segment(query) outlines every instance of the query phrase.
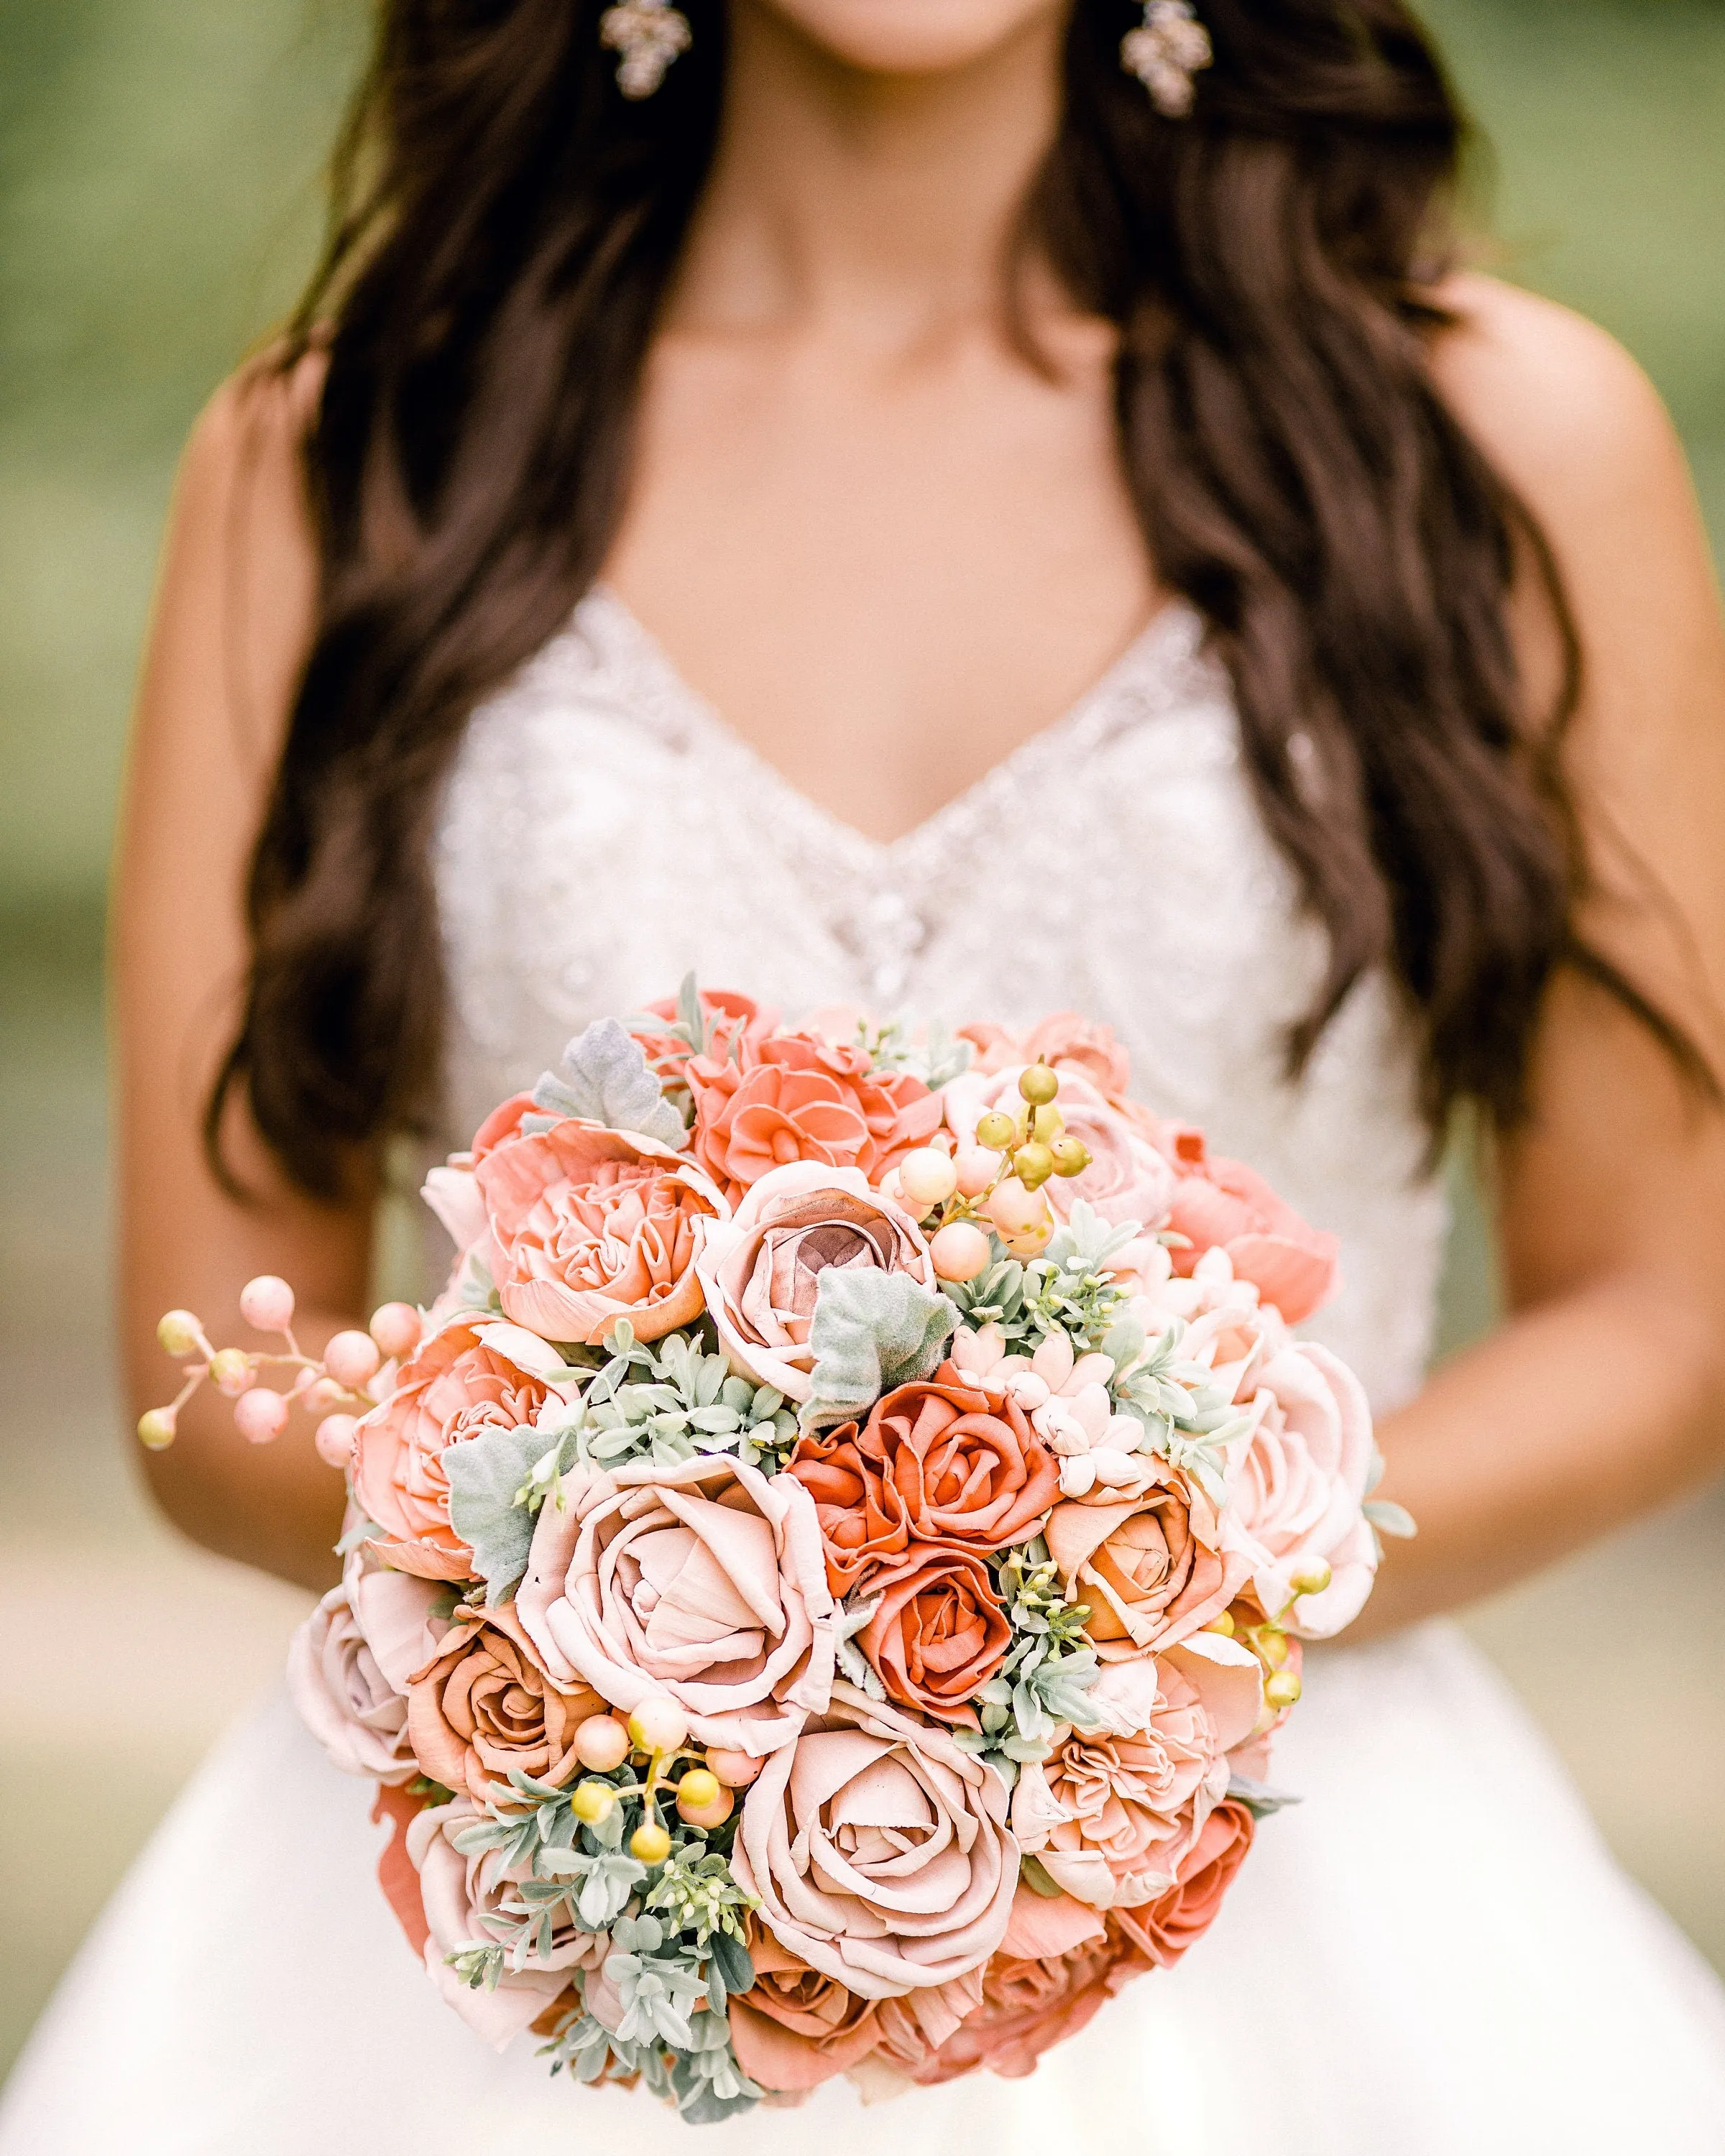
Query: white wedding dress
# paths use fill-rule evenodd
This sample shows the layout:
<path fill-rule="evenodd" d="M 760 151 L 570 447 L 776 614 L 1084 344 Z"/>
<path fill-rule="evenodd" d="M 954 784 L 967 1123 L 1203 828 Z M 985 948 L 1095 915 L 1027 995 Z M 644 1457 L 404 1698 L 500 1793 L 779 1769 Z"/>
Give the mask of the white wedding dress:
<path fill-rule="evenodd" d="M 375 1886 L 372 1790 L 331 1768 L 278 1693 L 215 1750 L 95 1929 L 18 2067 L 0 2124 L 0 2156 L 398 2156 L 592 2148 L 603 2133 L 646 2150 L 820 2151 L 820 2156 L 1720 2156 L 1725 2150 L 1725 1994 L 1671 1925 L 1615 1868 L 1540 1738 L 1497 1678 L 1450 1628 L 1433 1625 L 1383 1645 L 1312 1655 L 1305 1700 L 1280 1743 L 1276 1779 L 1305 1800 L 1268 1821 L 1215 1926 L 1178 1969 L 1136 1982 L 1025 2082 L 979 2076 L 865 2110 L 841 2080 L 805 2106 L 691 2129 L 644 2096 L 553 2082 L 528 2041 L 495 2055 L 435 1995 Z M 590 1019 L 671 992 L 686 969 L 797 1012 L 833 1001 L 1021 1024 L 1065 1007 L 1111 1024 L 1132 1052 L 1137 1091 L 1253 1163 L 1343 1245 L 1344 1291 L 1311 1327 L 1354 1364 L 1384 1409 L 1416 1389 L 1426 1354 L 1445 1214 L 1423 1166 L 1409 1048 L 1379 983 L 1354 994 L 1296 1090 L 1279 1075 L 1281 1028 L 1306 1006 L 1322 952 L 1253 808 L 1226 686 L 1183 606 L 1164 612 L 1085 701 L 899 844 L 874 844 L 794 792 L 701 705 L 619 601 L 598 592 L 515 685 L 476 716 L 448 793 L 437 860 L 452 998 L 451 1142 Z"/>

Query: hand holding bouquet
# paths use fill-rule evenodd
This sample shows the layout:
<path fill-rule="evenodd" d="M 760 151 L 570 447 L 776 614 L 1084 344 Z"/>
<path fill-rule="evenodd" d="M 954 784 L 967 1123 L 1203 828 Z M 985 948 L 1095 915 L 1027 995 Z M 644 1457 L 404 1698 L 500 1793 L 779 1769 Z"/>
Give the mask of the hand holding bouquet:
<path fill-rule="evenodd" d="M 280 1351 L 214 1350 L 195 1317 L 171 1312 L 161 1336 L 188 1373 L 178 1401 L 143 1418 L 146 1443 L 170 1443 L 178 1404 L 206 1380 L 233 1395 L 242 1433 L 266 1442 L 310 1407 L 320 1451 L 348 1481 L 343 1577 L 295 1640 L 290 1673 L 297 1704 L 337 1766 L 377 1782 L 384 1892 L 449 2003 L 500 2047 L 531 2030 L 578 2080 L 640 2080 L 694 2122 L 800 2095 L 839 2071 L 872 2092 L 976 2070 L 1020 2075 L 1134 1976 L 1177 1959 L 1209 1923 L 1266 1812 L 1272 1736 L 1300 1697 L 1301 1644 L 1348 1624 L 1371 1590 L 1379 1527 L 1409 1524 L 1369 1498 L 1376 1455 L 1361 1388 L 1334 1356 L 1291 1332 L 1332 1287 L 1336 1252 L 1250 1172 L 1128 1098 L 1126 1060 L 1107 1031 L 1063 1015 L 1018 1043 L 989 1026 L 919 1041 L 846 1013 L 791 1029 L 738 994 L 699 995 L 689 983 L 675 1004 L 588 1028 L 533 1091 L 501 1104 L 425 1188 L 459 1255 L 429 1312 L 393 1303 L 314 1359 L 300 1353 L 285 1282 L 250 1282 L 241 1310 Z"/>

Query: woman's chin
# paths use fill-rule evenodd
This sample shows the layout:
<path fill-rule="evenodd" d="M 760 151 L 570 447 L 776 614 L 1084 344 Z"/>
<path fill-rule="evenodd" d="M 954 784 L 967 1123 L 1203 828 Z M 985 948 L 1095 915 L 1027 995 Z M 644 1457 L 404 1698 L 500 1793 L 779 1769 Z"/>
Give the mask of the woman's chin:
<path fill-rule="evenodd" d="M 752 0 L 758 11 L 790 25 L 808 41 L 849 67 L 870 74 L 905 76 L 947 73 L 976 64 L 1015 42 L 1032 24 L 1059 19 L 1064 13 L 1063 0 Z"/>

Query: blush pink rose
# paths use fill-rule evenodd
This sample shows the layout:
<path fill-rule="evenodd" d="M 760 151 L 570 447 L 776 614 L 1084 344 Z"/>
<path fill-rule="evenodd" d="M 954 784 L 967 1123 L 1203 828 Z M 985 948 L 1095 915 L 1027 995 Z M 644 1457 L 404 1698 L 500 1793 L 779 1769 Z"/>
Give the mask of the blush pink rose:
<path fill-rule="evenodd" d="M 408 1739 L 407 1701 L 372 1649 L 345 1582 L 326 1594 L 290 1643 L 287 1669 L 289 1690 L 301 1718 L 336 1766 L 345 1772 L 398 1786 L 420 1772 Z M 418 1633 L 423 1651 L 434 1635 L 430 1607 L 438 1592 L 435 1584 L 403 1573 L 376 1573 L 366 1582 L 375 1614 L 387 1600 L 398 1603 L 403 1628 Z"/>
<path fill-rule="evenodd" d="M 1226 1799 L 1211 1811 L 1178 1868 L 1174 1883 L 1156 1899 L 1133 1907 L 1116 1905 L 1107 1914 L 1108 1931 L 1152 1966 L 1171 1967 L 1210 1926 L 1219 1912 L 1224 1896 L 1249 1852 L 1255 1829 L 1254 1815 L 1243 1804 Z"/>
<path fill-rule="evenodd" d="M 1287 1610 L 1290 1623 L 1308 1639 L 1328 1639 L 1353 1620 L 1371 1592 L 1377 1564 L 1376 1543 L 1363 1509 L 1373 1458 L 1373 1419 L 1363 1389 L 1353 1373 L 1330 1352 L 1316 1343 L 1289 1342 L 1264 1365 L 1258 1380 L 1260 1397 L 1271 1396 L 1233 1482 L 1232 1507 L 1237 1530 L 1260 1552 L 1252 1584 L 1265 1612 L 1279 1619 Z M 1323 1591 L 1292 1600 L 1291 1574 L 1317 1558 L 1330 1564 L 1332 1580 Z"/>
<path fill-rule="evenodd" d="M 811 1719 L 794 1743 L 772 1754 L 746 1795 L 731 1861 L 736 1881 L 759 1902 L 759 1921 L 788 1952 L 860 1997 L 885 1999 L 954 1982 L 983 1967 L 999 1947 L 1010 1918 L 1019 1853 L 1006 1824 L 1008 1793 L 995 1771 L 957 1747 L 948 1735 L 841 1681 L 834 1684 L 829 1712 Z"/>
<path fill-rule="evenodd" d="M 1177 1175 L 1168 1224 L 1188 1240 L 1172 1252 L 1176 1272 L 1189 1276 L 1205 1251 L 1215 1246 L 1226 1250 L 1236 1277 L 1255 1283 L 1265 1301 L 1274 1305 L 1288 1324 L 1299 1324 L 1331 1297 L 1339 1281 L 1339 1242 L 1334 1235 L 1312 1228 L 1245 1163 L 1209 1153 L 1201 1131 L 1165 1123 L 1158 1141 Z"/>
<path fill-rule="evenodd" d="M 760 1753 L 791 1743 L 808 1714 L 826 1707 L 835 1660 L 835 1630 L 818 1521 L 809 1496 L 791 1477 L 773 1476 L 721 1455 L 663 1467 L 643 1462 L 589 1478 L 569 1504 L 542 1508 L 516 1607 L 547 1671 L 560 1686 L 583 1681 L 626 1714 L 652 1693 L 669 1694 L 684 1707 L 698 1742 Z"/>
<path fill-rule="evenodd" d="M 1069 1219 L 1074 1204 L 1082 1199 L 1111 1224 L 1132 1221 L 1147 1230 L 1158 1229 L 1166 1220 L 1175 1188 L 1175 1176 L 1168 1161 L 1130 1117 L 1076 1066 L 1063 1069 L 1056 1105 L 1064 1120 L 1065 1133 L 1082 1142 L 1092 1157 L 1091 1165 L 1077 1178 L 1054 1178 L 1044 1187 L 1052 1210 L 1059 1219 Z M 980 1116 L 994 1108 L 1015 1116 L 1024 1106 L 1017 1087 L 1024 1065 L 1019 1061 L 991 1075 L 966 1073 L 944 1088 L 945 1116 L 961 1147 L 973 1145 Z"/>
<path fill-rule="evenodd" d="M 1070 1071 L 1083 1075 L 1103 1096 L 1125 1096 L 1130 1085 L 1130 1059 L 1110 1026 L 1089 1022 L 1070 1011 L 1055 1014 L 1042 1020 L 1023 1040 L 1021 1062 L 1045 1061 L 1064 1077 Z"/>
<path fill-rule="evenodd" d="M 742 1045 L 731 1060 L 694 1056 L 684 1068 L 696 1108 L 691 1147 L 695 1159 L 734 1202 L 771 1169 L 803 1160 L 860 1169 L 874 1186 L 906 1152 L 927 1142 L 942 1122 L 942 1099 L 911 1074 L 876 1070 L 864 1050 L 798 1032 Z"/>
<path fill-rule="evenodd" d="M 1064 1501 L 1055 1508 L 1044 1531 L 1050 1553 L 1072 1597 L 1090 1609 L 1085 1628 L 1105 1663 L 1175 1645 L 1222 1614 L 1251 1577 L 1251 1552 L 1224 1544 L 1222 1525 L 1212 1501 L 1183 1471 L 1156 1461 L 1154 1482 L 1141 1492 L 1120 1497 L 1100 1486 L 1082 1499 Z"/>
<path fill-rule="evenodd" d="M 360 1421 L 352 1471 L 355 1496 L 367 1516 L 385 1531 L 371 1547 L 392 1568 L 430 1578 L 460 1581 L 472 1576 L 472 1553 L 450 1524 L 444 1455 L 448 1448 L 490 1428 L 531 1424 L 551 1396 L 549 1386 L 493 1347 L 481 1345 L 478 1325 L 454 1323 L 429 1337 L 403 1365 L 394 1391 Z"/>
<path fill-rule="evenodd" d="M 588 1686 L 560 1690 L 544 1673 L 513 1604 L 489 1609 L 460 1609 L 408 1688 L 408 1732 L 419 1765 L 430 1779 L 483 1804 L 492 1785 L 506 1783 L 512 1768 L 556 1786 L 566 1785 L 581 1768 L 572 1743 L 581 1721 L 606 1711 L 606 1702 Z"/>
<path fill-rule="evenodd" d="M 822 1275 L 831 1266 L 903 1272 L 932 1291 L 937 1286 L 927 1244 L 911 1219 L 896 1205 L 874 1194 L 861 1171 L 802 1162 L 768 1171 L 747 1191 L 731 1220 L 710 1225 L 696 1265 L 707 1307 L 727 1358 L 744 1373 L 799 1402 L 811 1396 L 814 1359 L 809 1334 Z"/>
<path fill-rule="evenodd" d="M 812 1969 L 757 1926 L 751 1946 L 757 1984 L 729 2003 L 731 2032 L 739 2062 L 752 2079 L 775 2092 L 800 2095 L 841 2071 L 851 2072 L 870 2060 L 902 2079 L 910 2077 L 981 2002 L 981 1973 L 888 1999 L 861 1998 L 833 1977 Z"/>
<path fill-rule="evenodd" d="M 1115 1727 L 1068 1732 L 1048 1761 L 1025 1765 L 1013 1794 L 1014 1834 L 1066 1894 L 1099 1909 L 1154 1900 L 1176 1882 L 1180 1865 L 1229 1784 L 1229 1751 L 1250 1736 L 1262 1707 L 1262 1674 L 1255 1656 L 1234 1641 L 1209 1634 L 1154 1659 L 1106 1667 L 1091 1696 L 1097 1712 L 1111 1718 Z"/>
<path fill-rule="evenodd" d="M 569 1118 L 545 1132 L 513 1138 L 478 1160 L 474 1173 L 490 1225 L 492 1272 L 504 1310 L 512 1320 L 548 1340 L 596 1344 L 619 1319 L 628 1319 L 639 1339 L 653 1340 L 698 1317 L 703 1304 L 695 1265 L 705 1224 L 728 1211 L 720 1194 L 685 1159 L 652 1140 Z"/>

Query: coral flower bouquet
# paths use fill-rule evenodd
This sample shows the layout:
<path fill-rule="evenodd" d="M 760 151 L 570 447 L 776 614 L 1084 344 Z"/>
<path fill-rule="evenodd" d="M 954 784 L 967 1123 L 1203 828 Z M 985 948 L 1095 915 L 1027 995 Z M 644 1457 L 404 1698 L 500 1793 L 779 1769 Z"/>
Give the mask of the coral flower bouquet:
<path fill-rule="evenodd" d="M 376 1784 L 382 1890 L 434 1986 L 483 2041 L 529 2041 L 575 2081 L 639 2082 L 697 2123 L 803 2096 L 840 2073 L 872 2096 L 983 2069 L 1021 2076 L 1135 1978 L 1178 1960 L 1209 1924 L 1267 1813 L 1274 1733 L 1300 1698 L 1301 1644 L 1346 1626 L 1371 1591 L 1380 1529 L 1409 1524 L 1370 1496 L 1377 1455 L 1361 1386 L 1337 1358 L 1295 1331 L 1334 1285 L 1336 1250 L 1249 1169 L 1130 1098 L 1126 1058 L 1106 1029 L 1060 1015 L 1020 1042 L 988 1025 L 914 1037 L 846 1013 L 800 1024 L 688 982 L 674 1003 L 589 1027 L 532 1091 L 503 1102 L 424 1189 L 458 1250 L 449 1282 L 429 1311 L 392 1303 L 311 1358 L 295 1342 L 292 1291 L 272 1276 L 246 1286 L 241 1313 L 279 1346 L 215 1349 L 193 1314 L 170 1312 L 160 1337 L 184 1368 L 180 1398 L 143 1418 L 145 1443 L 171 1443 L 180 1405 L 203 1383 L 230 1395 L 241 1434 L 266 1443 L 303 1412 L 348 1496 L 342 1574 L 293 1642 L 291 1690 L 334 1766 Z"/>

